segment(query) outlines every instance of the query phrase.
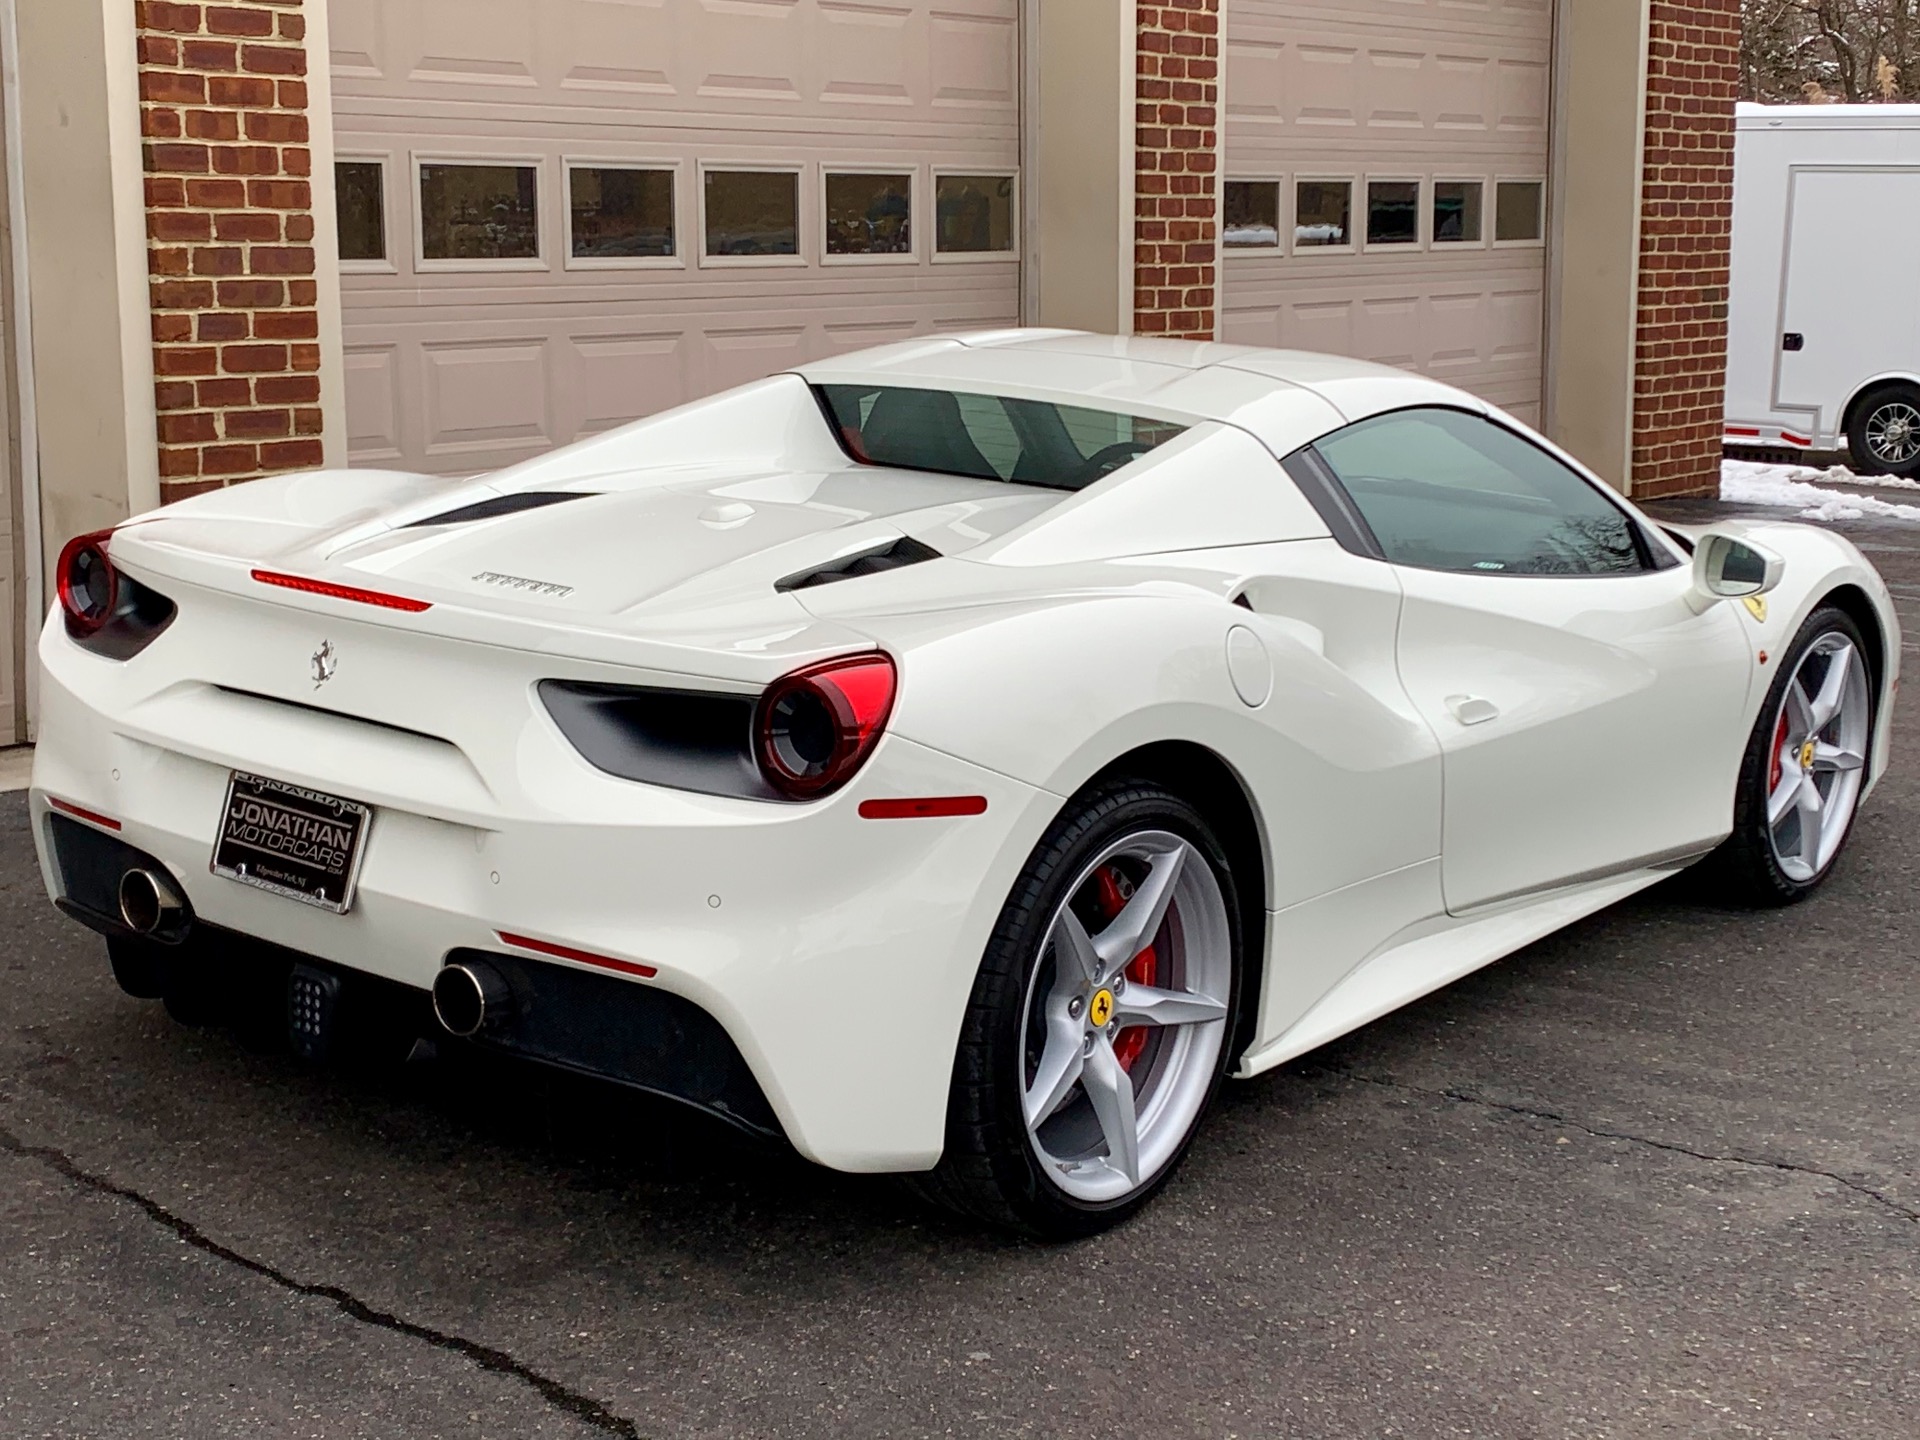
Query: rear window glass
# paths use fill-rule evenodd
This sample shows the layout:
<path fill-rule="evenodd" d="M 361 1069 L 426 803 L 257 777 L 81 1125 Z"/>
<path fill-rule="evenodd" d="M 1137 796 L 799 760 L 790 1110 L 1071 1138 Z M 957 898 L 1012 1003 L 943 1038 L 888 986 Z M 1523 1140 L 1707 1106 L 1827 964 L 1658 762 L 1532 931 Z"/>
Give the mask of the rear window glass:
<path fill-rule="evenodd" d="M 816 389 L 844 448 L 857 462 L 1078 491 L 1184 432 L 1184 425 L 1122 413 L 996 396 L 918 388 L 857 385 L 822 385 Z"/>

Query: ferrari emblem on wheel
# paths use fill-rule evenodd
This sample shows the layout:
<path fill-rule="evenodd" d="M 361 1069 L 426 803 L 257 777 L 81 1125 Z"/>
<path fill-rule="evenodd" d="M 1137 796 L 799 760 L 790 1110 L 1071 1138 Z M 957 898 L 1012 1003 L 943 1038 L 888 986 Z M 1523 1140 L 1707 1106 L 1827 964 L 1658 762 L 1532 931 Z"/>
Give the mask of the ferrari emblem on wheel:
<path fill-rule="evenodd" d="M 1114 1008 L 1114 997 L 1111 990 L 1102 988 L 1093 996 L 1089 1006 L 1088 1015 L 1090 1024 L 1096 1029 L 1105 1027 L 1111 1020 Z"/>

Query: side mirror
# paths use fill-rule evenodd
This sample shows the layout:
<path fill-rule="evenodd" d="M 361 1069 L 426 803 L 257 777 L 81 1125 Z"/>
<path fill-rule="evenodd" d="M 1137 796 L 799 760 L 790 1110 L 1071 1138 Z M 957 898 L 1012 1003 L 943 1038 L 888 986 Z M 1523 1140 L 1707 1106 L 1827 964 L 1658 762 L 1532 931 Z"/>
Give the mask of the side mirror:
<path fill-rule="evenodd" d="M 1752 543 L 1724 533 L 1709 532 L 1700 538 L 1694 554 L 1693 579 L 1696 590 L 1713 599 L 1736 599 L 1764 595 L 1779 586 L 1784 572 L 1784 560 L 1778 555 Z"/>

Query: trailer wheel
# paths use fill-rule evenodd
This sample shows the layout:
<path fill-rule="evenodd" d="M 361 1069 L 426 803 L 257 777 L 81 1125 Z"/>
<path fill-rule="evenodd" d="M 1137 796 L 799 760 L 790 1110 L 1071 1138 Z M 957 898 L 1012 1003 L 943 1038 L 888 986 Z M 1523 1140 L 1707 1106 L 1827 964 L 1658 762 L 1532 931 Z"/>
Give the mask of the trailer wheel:
<path fill-rule="evenodd" d="M 1846 430 L 1853 468 L 1860 473 L 1920 477 L 1920 386 L 1901 383 L 1884 386 L 1869 393 L 1856 404 Z"/>

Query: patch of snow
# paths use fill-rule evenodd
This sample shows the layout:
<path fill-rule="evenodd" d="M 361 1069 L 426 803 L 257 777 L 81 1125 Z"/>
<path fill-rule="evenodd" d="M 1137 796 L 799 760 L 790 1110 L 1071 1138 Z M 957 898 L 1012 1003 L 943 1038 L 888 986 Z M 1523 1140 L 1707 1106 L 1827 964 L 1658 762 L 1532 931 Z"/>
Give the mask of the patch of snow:
<path fill-rule="evenodd" d="M 1920 507 L 1824 488 L 1837 483 L 1904 489 L 1920 489 L 1920 482 L 1886 476 L 1863 479 L 1840 465 L 1823 470 L 1808 466 L 1782 465 L 1730 459 L 1723 462 L 1720 498 L 1731 503 L 1795 509 L 1799 518 L 1824 521 L 1876 518 L 1920 521 Z"/>

